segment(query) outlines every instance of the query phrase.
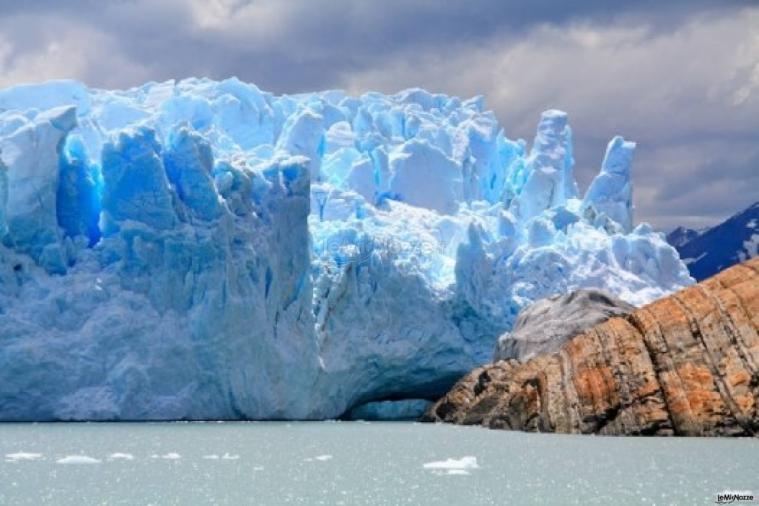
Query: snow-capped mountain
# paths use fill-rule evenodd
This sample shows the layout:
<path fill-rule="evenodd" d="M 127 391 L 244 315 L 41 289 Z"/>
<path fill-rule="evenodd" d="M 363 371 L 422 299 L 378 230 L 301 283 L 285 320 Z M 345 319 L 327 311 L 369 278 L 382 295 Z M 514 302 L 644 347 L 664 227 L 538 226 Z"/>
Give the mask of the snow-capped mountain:
<path fill-rule="evenodd" d="M 705 231 L 707 229 L 692 229 L 679 226 L 667 235 L 667 241 L 676 248 L 678 248 L 682 246 Z"/>
<path fill-rule="evenodd" d="M 695 230 L 678 227 L 667 235 L 667 241 L 678 250 L 681 257 L 688 267 L 691 275 L 699 281 L 705 279 L 730 266 L 759 255 L 759 201 L 748 208 L 734 215 L 723 222 L 713 227 L 700 230 Z"/>

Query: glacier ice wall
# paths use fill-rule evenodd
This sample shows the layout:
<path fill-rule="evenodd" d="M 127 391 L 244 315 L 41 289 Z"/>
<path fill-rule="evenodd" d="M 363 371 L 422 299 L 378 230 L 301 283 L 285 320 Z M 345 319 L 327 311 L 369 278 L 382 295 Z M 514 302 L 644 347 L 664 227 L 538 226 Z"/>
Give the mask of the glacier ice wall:
<path fill-rule="evenodd" d="M 573 177 L 572 136 L 565 112 L 550 110 L 542 115 L 532 147 L 507 138 L 480 98 L 465 100 L 415 89 L 389 96 L 371 92 L 355 98 L 339 91 L 277 97 L 235 79 L 220 82 L 192 79 L 149 84 L 125 91 L 95 90 L 67 80 L 0 90 L 0 420 L 317 418 L 338 416 L 354 406 L 377 400 L 436 397 L 469 368 L 488 360 L 496 337 L 510 328 L 519 310 L 538 298 L 583 287 L 604 289 L 634 304 L 642 304 L 692 282 L 673 248 L 647 225 L 633 226 L 630 172 L 634 144 L 616 136 L 610 143 L 600 173 L 583 196 Z"/>

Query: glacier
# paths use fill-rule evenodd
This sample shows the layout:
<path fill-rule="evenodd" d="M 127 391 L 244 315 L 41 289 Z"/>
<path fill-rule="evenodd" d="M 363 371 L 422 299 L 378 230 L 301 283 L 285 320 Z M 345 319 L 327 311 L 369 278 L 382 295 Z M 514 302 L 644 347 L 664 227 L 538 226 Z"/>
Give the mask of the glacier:
<path fill-rule="evenodd" d="M 234 78 L 226 80 L 190 79 L 147 84 L 127 90 L 96 90 L 74 81 L 54 81 L 0 89 L 0 420 L 319 419 L 337 417 L 366 403 L 435 398 L 471 368 L 489 360 L 497 337 L 511 328 L 519 311 L 535 300 L 580 288 L 598 288 L 640 306 L 693 282 L 675 250 L 647 224 L 634 226 L 630 169 L 635 144 L 616 136 L 610 142 L 599 174 L 583 195 L 575 182 L 571 131 L 566 113 L 552 109 L 541 115 L 533 145 L 508 139 L 481 97 L 464 100 L 415 88 L 390 95 L 370 92 L 358 97 L 339 91 L 277 96 Z"/>

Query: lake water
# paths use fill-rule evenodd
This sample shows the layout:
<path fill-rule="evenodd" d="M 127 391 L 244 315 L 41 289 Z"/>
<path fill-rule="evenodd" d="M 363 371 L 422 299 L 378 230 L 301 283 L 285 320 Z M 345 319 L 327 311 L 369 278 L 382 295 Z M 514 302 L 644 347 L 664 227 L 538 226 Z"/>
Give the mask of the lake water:
<path fill-rule="evenodd" d="M 305 422 L 297 423 L 142 423 L 116 424 L 0 424 L 0 505 L 180 504 L 261 505 L 299 504 L 310 505 L 548 505 L 552 504 L 683 505 L 715 504 L 719 492 L 726 490 L 759 490 L 759 439 L 673 439 L 592 437 L 515 433 L 478 428 L 409 423 Z"/>

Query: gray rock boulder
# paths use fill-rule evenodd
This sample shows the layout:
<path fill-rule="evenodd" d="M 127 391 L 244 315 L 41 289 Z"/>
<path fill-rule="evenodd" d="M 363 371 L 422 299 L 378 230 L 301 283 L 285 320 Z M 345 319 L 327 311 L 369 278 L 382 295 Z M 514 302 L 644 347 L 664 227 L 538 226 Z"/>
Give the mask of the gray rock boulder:
<path fill-rule="evenodd" d="M 498 340 L 494 354 L 494 360 L 514 359 L 524 362 L 539 354 L 555 352 L 567 341 L 587 329 L 605 321 L 614 316 L 625 315 L 633 311 L 635 307 L 600 291 L 592 290 L 578 290 L 567 294 L 552 296 L 538 301 L 521 311 L 511 332 L 501 336 Z"/>

